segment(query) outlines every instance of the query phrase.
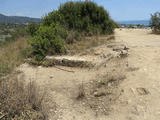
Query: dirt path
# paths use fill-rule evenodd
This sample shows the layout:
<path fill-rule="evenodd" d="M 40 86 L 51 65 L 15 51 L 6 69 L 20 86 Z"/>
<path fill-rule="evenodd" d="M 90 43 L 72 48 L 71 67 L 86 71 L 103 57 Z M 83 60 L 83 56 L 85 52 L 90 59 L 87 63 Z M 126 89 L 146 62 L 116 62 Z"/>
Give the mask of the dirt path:
<path fill-rule="evenodd" d="M 61 70 L 54 67 L 44 68 L 46 67 L 33 67 L 26 64 L 22 65 L 19 69 L 24 72 L 24 77 L 26 81 L 36 81 L 41 87 L 47 91 L 48 103 L 50 107 L 49 111 L 50 115 L 49 119 L 52 120 L 159 120 L 160 118 L 160 81 L 160 65 L 160 36 L 156 35 L 150 34 L 150 30 L 145 30 L 141 29 L 133 30 L 122 29 L 122 30 L 117 29 L 115 32 L 116 42 L 126 44 L 130 49 L 129 51 L 130 55 L 125 60 L 121 60 L 116 63 L 115 61 L 107 63 L 111 67 L 107 67 L 104 65 L 100 70 L 94 69 L 64 67 L 60 67 L 67 70 L 74 71 L 74 73 Z M 78 86 L 83 83 L 84 84 L 89 82 L 101 76 L 105 75 L 107 70 L 112 68 L 113 64 L 117 64 L 117 63 L 126 69 L 126 79 L 120 85 L 119 89 L 123 91 L 118 99 L 112 106 L 112 111 L 107 115 L 98 115 L 91 109 L 85 107 L 84 103 L 75 100 L 78 93 Z M 101 54 L 105 53 L 110 50 L 105 44 L 94 49 L 94 52 L 100 52 L 97 59 L 104 59 Z M 89 59 L 95 58 L 94 54 L 89 56 L 91 57 Z M 56 104 L 56 109 L 54 108 Z"/>
<path fill-rule="evenodd" d="M 127 79 L 121 84 L 121 88 L 125 89 L 124 90 L 124 94 L 121 97 L 122 101 L 121 102 L 125 105 L 119 104 L 119 111 L 114 115 L 118 117 L 114 120 L 159 120 L 160 118 L 160 102 L 159 104 L 160 98 L 160 67 L 160 36 L 156 35 L 150 34 L 150 30 L 128 30 L 125 29 L 121 30 L 116 30 L 116 39 L 122 41 L 129 46 L 130 50 L 130 55 L 128 58 L 128 62 L 129 68 L 137 68 L 127 73 Z"/>

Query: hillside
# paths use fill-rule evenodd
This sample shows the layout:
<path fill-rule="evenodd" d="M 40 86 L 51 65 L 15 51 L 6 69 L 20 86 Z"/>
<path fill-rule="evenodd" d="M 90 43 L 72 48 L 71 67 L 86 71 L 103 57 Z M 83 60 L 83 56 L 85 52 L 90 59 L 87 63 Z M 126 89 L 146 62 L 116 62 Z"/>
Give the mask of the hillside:
<path fill-rule="evenodd" d="M 23 16 L 8 16 L 1 14 L 0 15 L 0 23 L 22 23 L 35 22 L 40 22 L 40 19 L 38 18 L 22 17 Z"/>
<path fill-rule="evenodd" d="M 66 62 L 77 59 L 77 61 L 84 60 L 88 60 L 102 66 L 98 67 L 96 66 L 93 68 L 87 68 L 63 66 L 56 66 L 44 67 L 42 66 L 34 67 L 28 64 L 24 64 L 20 66 L 18 70 L 22 71 L 22 75 L 26 77 L 23 78 L 29 83 L 31 81 L 36 81 L 40 88 L 45 88 L 47 97 L 48 103 L 51 107 L 49 111 L 50 116 L 49 117 L 50 120 L 95 120 L 160 120 L 160 106 L 159 102 L 160 96 L 160 80 L 159 82 L 160 74 L 159 76 L 160 68 L 159 64 L 160 54 L 160 35 L 151 34 L 151 29 L 115 29 L 115 40 L 111 41 L 110 42 L 93 48 L 83 52 L 82 54 L 71 56 L 59 56 L 58 59 L 64 57 Z M 122 45 L 127 45 L 128 49 L 129 56 L 121 58 L 116 56 L 117 52 L 115 51 L 120 51 Z M 113 54 L 116 58 L 109 59 L 109 55 Z M 104 35 L 102 39 L 106 39 Z M 54 57 L 52 56 L 47 58 Z"/>

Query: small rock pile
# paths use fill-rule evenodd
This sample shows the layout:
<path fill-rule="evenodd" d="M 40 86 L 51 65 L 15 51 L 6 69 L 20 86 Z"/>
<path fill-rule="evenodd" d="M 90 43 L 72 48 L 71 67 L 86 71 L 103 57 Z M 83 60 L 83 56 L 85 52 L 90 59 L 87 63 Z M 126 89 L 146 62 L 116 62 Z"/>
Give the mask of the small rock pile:
<path fill-rule="evenodd" d="M 115 57 L 121 58 L 126 57 L 130 54 L 128 52 L 129 48 L 125 46 L 116 46 L 116 47 L 112 49 L 114 51 L 115 55 Z"/>

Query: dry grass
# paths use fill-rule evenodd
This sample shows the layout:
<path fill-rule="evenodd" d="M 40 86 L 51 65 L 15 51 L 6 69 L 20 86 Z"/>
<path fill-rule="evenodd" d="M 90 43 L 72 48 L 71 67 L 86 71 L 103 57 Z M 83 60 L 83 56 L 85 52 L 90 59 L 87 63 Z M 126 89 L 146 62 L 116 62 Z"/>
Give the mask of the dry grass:
<path fill-rule="evenodd" d="M 3 120 L 12 120 L 10 119 L 19 120 L 44 120 L 48 117 L 47 116 L 43 110 L 43 108 L 42 103 L 44 99 L 44 95 L 40 93 L 40 91 L 34 82 L 31 82 L 27 85 L 24 84 L 24 80 L 22 78 L 20 82 L 17 77 L 15 75 L 11 75 L 13 76 L 9 76 L 13 79 L 1 79 L 0 82 L 0 119 Z"/>
<path fill-rule="evenodd" d="M 106 71 L 106 74 L 101 76 L 99 76 L 95 79 L 91 81 L 90 82 L 79 86 L 83 86 L 78 92 L 78 98 L 84 98 L 78 100 L 82 100 L 84 104 L 84 106 L 86 106 L 95 111 L 96 115 L 100 115 L 103 114 L 107 115 L 112 111 L 111 106 L 112 105 L 116 102 L 123 91 L 118 87 L 121 82 L 125 79 L 126 79 L 125 73 L 123 69 L 123 68 L 115 66 L 113 67 L 112 65 L 113 69 L 112 67 L 110 70 Z M 82 95 L 84 94 L 85 96 Z"/>
<path fill-rule="evenodd" d="M 67 49 L 68 49 L 68 53 L 73 54 L 79 53 L 87 49 L 98 46 L 103 44 L 108 43 L 111 41 L 109 40 L 114 40 L 114 35 L 106 36 L 102 36 L 102 35 L 100 36 L 96 35 L 98 36 L 87 37 L 83 39 L 72 44 L 70 44 L 66 45 Z"/>
<path fill-rule="evenodd" d="M 23 38 L 21 37 L 19 38 L 18 38 L 14 41 L 7 43 L 7 44 L 0 47 L 0 120 L 32 120 L 43 120 L 47 119 L 47 115 L 46 112 L 43 107 L 42 103 L 44 99 L 44 95 L 40 91 L 34 82 L 30 82 L 27 86 L 25 83 L 23 78 L 19 80 L 18 81 L 17 74 L 12 74 L 12 71 L 18 66 L 23 63 L 25 58 L 26 58 L 26 48 L 28 47 L 27 42 L 27 38 Z"/>
<path fill-rule="evenodd" d="M 25 38 L 19 38 L 15 41 L 10 43 L 8 43 L 8 45 L 1 46 L 0 49 L 0 74 L 5 74 L 11 72 L 16 66 L 20 65 L 23 61 L 25 56 L 24 56 L 22 52 L 23 52 L 23 51 L 27 46 L 27 39 Z"/>
<path fill-rule="evenodd" d="M 79 87 L 78 96 L 77 95 L 77 100 L 81 100 L 81 99 L 85 98 L 85 93 L 83 81 L 82 83 Z"/>

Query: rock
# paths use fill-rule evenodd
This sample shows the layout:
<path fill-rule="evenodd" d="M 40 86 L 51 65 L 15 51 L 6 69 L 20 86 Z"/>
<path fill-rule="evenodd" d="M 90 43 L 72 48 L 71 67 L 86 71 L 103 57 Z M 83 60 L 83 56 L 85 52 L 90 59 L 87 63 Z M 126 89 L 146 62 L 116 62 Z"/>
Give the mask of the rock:
<path fill-rule="evenodd" d="M 50 76 L 50 79 L 54 78 L 52 77 L 54 76 Z"/>
<path fill-rule="evenodd" d="M 108 86 L 109 87 L 113 86 L 112 85 L 109 81 Z"/>
<path fill-rule="evenodd" d="M 115 59 L 116 57 L 119 58 L 127 57 L 129 55 L 128 50 L 128 49 L 130 49 L 125 46 L 115 46 L 117 47 L 113 48 L 112 55 Z"/>
<path fill-rule="evenodd" d="M 93 64 L 92 61 L 89 60 L 81 57 L 71 56 L 48 56 L 47 55 L 46 60 L 54 62 L 55 65 L 59 65 L 71 67 L 90 67 L 94 66 L 94 62 Z"/>
<path fill-rule="evenodd" d="M 38 66 L 39 69 L 43 68 L 41 67 L 43 66 Z"/>
<path fill-rule="evenodd" d="M 101 55 L 101 51 L 97 51 L 93 53 L 95 54 L 93 55 L 99 56 L 97 55 Z"/>
<path fill-rule="evenodd" d="M 126 66 L 128 67 L 127 70 L 129 72 L 131 72 L 139 70 L 139 68 L 135 67 L 130 67 Z"/>
<path fill-rule="evenodd" d="M 113 48 L 113 51 L 118 51 L 116 52 L 121 51 L 123 50 L 128 51 L 130 49 L 128 47 L 121 45 L 123 46 L 117 46 Z"/>
<path fill-rule="evenodd" d="M 127 50 L 128 52 L 129 48 L 125 46 L 124 49 L 125 50 Z"/>
<path fill-rule="evenodd" d="M 136 88 L 136 92 L 137 91 L 139 95 L 148 95 L 150 92 L 145 88 Z"/>
<path fill-rule="evenodd" d="M 94 92 L 94 93 L 95 98 L 98 94 L 98 92 Z"/>
<path fill-rule="evenodd" d="M 129 55 L 127 50 L 122 50 L 120 53 L 120 57 L 127 57 Z"/>
<path fill-rule="evenodd" d="M 106 96 L 106 93 L 102 92 L 94 92 L 94 96 L 97 97 Z"/>
<path fill-rule="evenodd" d="M 100 88 L 98 89 L 93 93 L 95 97 L 101 97 L 112 94 L 112 89 Z"/>

